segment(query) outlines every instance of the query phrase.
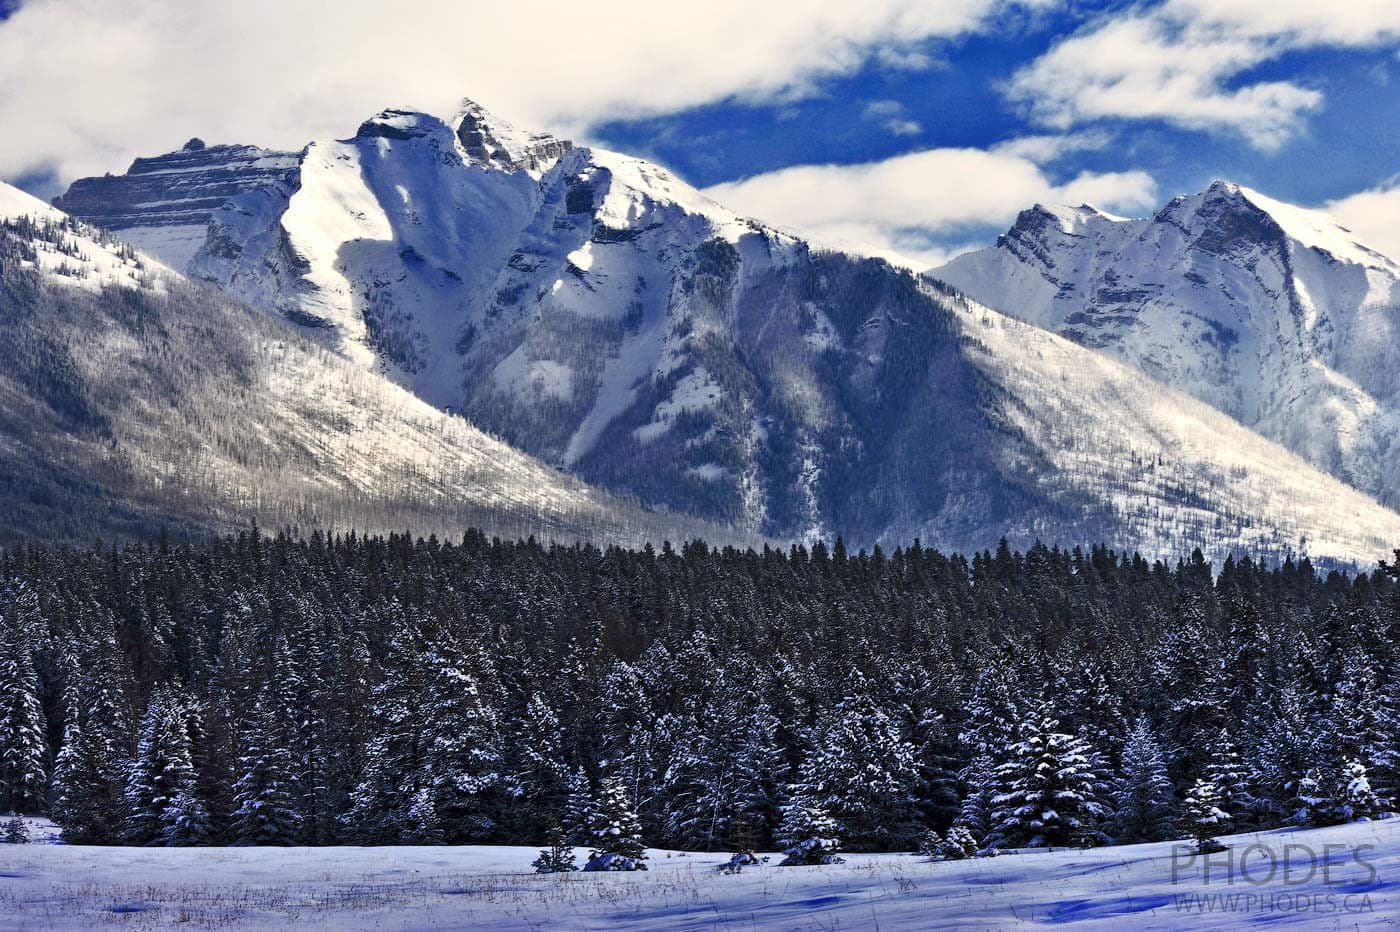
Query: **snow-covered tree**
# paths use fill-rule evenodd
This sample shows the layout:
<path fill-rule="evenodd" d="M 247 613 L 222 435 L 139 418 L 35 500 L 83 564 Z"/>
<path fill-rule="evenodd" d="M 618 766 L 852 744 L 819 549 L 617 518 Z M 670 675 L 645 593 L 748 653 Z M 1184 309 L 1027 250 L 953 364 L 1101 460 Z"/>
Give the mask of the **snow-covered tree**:
<path fill-rule="evenodd" d="M 1114 788 L 1114 808 L 1112 827 L 1114 839 L 1120 843 L 1149 842 L 1168 840 L 1175 837 L 1175 800 L 1162 752 L 1147 720 L 1144 716 L 1138 720 L 1129 731 L 1122 755 L 1121 774 Z"/>
<path fill-rule="evenodd" d="M 1082 740 L 1059 731 L 1059 723 L 1044 706 L 1020 725 L 1018 739 L 1009 750 L 1009 759 L 996 770 L 999 790 L 993 801 L 995 826 L 991 843 L 995 847 L 1088 846 L 1106 843 L 1100 825 L 1108 811 L 1101 799 L 1104 787 L 1100 777 L 1091 768 L 1091 751 Z"/>
<path fill-rule="evenodd" d="M 122 836 L 131 844 L 162 844 L 170 823 L 166 820 L 175 814 L 171 808 L 178 798 L 195 795 L 195 776 L 183 701 L 170 689 L 161 689 L 152 694 L 141 725 L 135 757 L 130 763 L 124 795 L 126 818 Z"/>
<path fill-rule="evenodd" d="M 556 824 L 549 832 L 546 842 L 547 847 L 541 850 L 540 855 L 532 864 L 537 873 L 568 873 L 578 869 L 575 863 L 576 857 L 572 847 L 564 839 L 562 829 Z"/>
<path fill-rule="evenodd" d="M 11 602 L 0 622 L 0 808 L 15 812 L 37 813 L 43 810 L 47 781 L 45 765 L 47 751 L 43 714 L 39 699 L 39 684 L 34 665 L 32 650 L 16 599 Z"/>
<path fill-rule="evenodd" d="M 401 836 L 403 843 L 414 845 L 436 845 L 444 843 L 444 833 L 437 813 L 432 788 L 424 787 L 417 792 L 407 810 Z"/>
<path fill-rule="evenodd" d="M 1228 831 L 1230 827 L 1229 815 L 1220 806 L 1221 795 L 1219 789 L 1208 780 L 1203 778 L 1197 780 L 1188 791 L 1182 805 L 1181 830 L 1196 840 L 1197 850 L 1203 853 L 1222 849 L 1215 836 Z"/>
<path fill-rule="evenodd" d="M 802 866 L 840 863 L 844 860 L 838 856 L 841 846 L 837 822 L 817 803 L 799 793 L 792 797 L 784 807 L 777 839 L 786 856 L 779 866 Z"/>
<path fill-rule="evenodd" d="M 641 836 L 641 825 L 628 802 L 626 790 L 617 778 L 608 778 L 603 782 L 596 812 L 589 829 L 592 850 L 584 871 L 621 871 L 646 870 L 646 848 Z"/>
<path fill-rule="evenodd" d="M 811 738 L 793 793 L 812 802 L 836 821 L 837 830 L 847 848 L 855 850 L 908 850 L 919 834 L 915 808 L 914 790 L 918 777 L 912 749 L 888 714 L 875 703 L 863 679 L 857 675 L 852 679 L 853 692 L 824 716 Z"/>
<path fill-rule="evenodd" d="M 244 748 L 238 764 L 239 774 L 234 786 L 235 809 L 231 816 L 230 835 L 234 844 L 292 846 L 300 842 L 300 814 L 297 808 L 291 761 L 281 724 L 267 706 L 260 702 L 244 732 L 243 741 Z"/>
<path fill-rule="evenodd" d="M 160 841 L 167 846 L 195 846 L 209 844 L 211 832 L 207 810 L 192 789 L 180 791 L 171 802 L 162 815 L 164 826 Z"/>

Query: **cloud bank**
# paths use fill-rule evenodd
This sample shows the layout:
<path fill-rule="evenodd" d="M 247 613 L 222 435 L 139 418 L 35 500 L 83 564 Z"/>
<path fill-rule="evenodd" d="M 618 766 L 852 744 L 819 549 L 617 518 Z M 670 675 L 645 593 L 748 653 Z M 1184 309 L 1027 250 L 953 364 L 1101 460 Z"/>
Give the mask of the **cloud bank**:
<path fill-rule="evenodd" d="M 960 234 L 1009 225 L 1019 211 L 1037 202 L 1091 204 L 1113 212 L 1130 212 L 1155 205 L 1157 194 L 1154 178 L 1142 171 L 1081 174 L 1064 183 L 1054 183 L 1040 164 L 1099 140 L 1074 136 L 1015 139 L 992 149 L 937 148 L 861 165 L 804 165 L 708 188 L 705 193 L 741 212 L 798 232 L 820 243 L 880 255 L 921 270 L 942 263 L 953 251 L 945 243 Z"/>
<path fill-rule="evenodd" d="M 492 4 L 441 0 L 247 0 L 236 3 L 170 0 L 27 0 L 0 32 L 0 178 L 51 168 L 62 178 L 122 168 L 133 155 L 167 151 L 195 134 L 210 140 L 298 148 L 313 138 L 350 134 L 361 119 L 386 106 L 408 105 L 443 113 L 467 95 L 523 125 L 575 133 L 604 118 L 668 112 L 722 99 L 775 100 L 810 95 L 825 81 L 874 62 L 883 67 L 919 67 L 923 42 L 985 30 L 1012 7 L 1042 7 L 1055 0 L 816 0 L 800 4 L 721 0 L 692 4 L 605 0 L 587 6 L 561 0 Z"/>
<path fill-rule="evenodd" d="M 1248 71 L 1293 50 L 1318 47 L 1370 47 L 1395 41 L 1400 35 L 1400 3 L 1388 0 L 1168 0 L 1156 6 L 1103 18 L 1057 44 L 1043 56 L 1015 73 L 1005 92 L 1036 123 L 1060 131 L 1106 119 L 1158 120 L 1187 129 L 1239 134 L 1260 151 L 1277 151 L 1301 129 L 1305 116 L 1324 105 L 1323 92 L 1291 81 L 1250 81 Z"/>

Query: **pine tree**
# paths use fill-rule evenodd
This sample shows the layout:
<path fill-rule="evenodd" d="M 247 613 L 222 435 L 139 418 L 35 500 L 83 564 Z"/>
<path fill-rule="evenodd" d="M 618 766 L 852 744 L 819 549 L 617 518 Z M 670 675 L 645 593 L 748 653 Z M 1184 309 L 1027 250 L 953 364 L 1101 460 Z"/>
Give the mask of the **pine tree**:
<path fill-rule="evenodd" d="M 171 807 L 179 797 L 195 795 L 195 774 L 192 762 L 191 747 L 182 700 L 172 690 L 162 689 L 152 694 L 141 726 L 135 758 L 130 762 L 124 798 L 126 817 L 122 835 L 129 843 L 143 845 L 161 845 L 169 825 L 167 818 L 173 814 Z"/>
<path fill-rule="evenodd" d="M 1260 815 L 1260 805 L 1254 798 L 1250 788 L 1249 770 L 1241 761 L 1239 750 L 1228 729 L 1222 729 L 1209 749 L 1204 778 L 1220 791 L 1220 808 L 1226 812 L 1233 826 L 1244 827 L 1253 824 Z"/>
<path fill-rule="evenodd" d="M 13 813 L 4 823 L 3 836 L 0 836 L 0 840 L 7 844 L 22 844 L 29 843 L 31 839 L 28 826 L 24 818 L 17 813 Z"/>
<path fill-rule="evenodd" d="M 44 733 L 44 720 L 39 698 L 39 683 L 28 638 L 21 621 L 18 599 L 11 599 L 0 629 L 0 808 L 22 813 L 39 813 L 43 810 L 47 780 L 45 765 L 47 749 Z"/>
<path fill-rule="evenodd" d="M 785 858 L 779 866 L 802 866 L 841 863 L 845 860 L 838 856 L 841 846 L 836 821 L 814 801 L 799 793 L 793 796 L 785 806 L 777 840 L 783 847 Z"/>
<path fill-rule="evenodd" d="M 590 826 L 589 834 L 593 850 L 584 871 L 646 870 L 646 849 L 641 837 L 641 825 L 627 800 L 627 794 L 621 782 L 614 777 L 603 782 L 597 811 Z"/>
<path fill-rule="evenodd" d="M 296 809 L 290 757 L 279 720 L 261 700 L 244 730 L 243 741 L 244 750 L 239 760 L 239 775 L 234 786 L 235 810 L 231 815 L 230 834 L 233 844 L 285 846 L 298 844 L 300 840 L 300 815 Z"/>
<path fill-rule="evenodd" d="M 1175 837 L 1174 824 L 1176 818 L 1173 792 L 1161 750 L 1146 718 L 1141 717 L 1129 732 L 1122 756 L 1121 775 L 1115 788 L 1114 799 L 1113 832 L 1116 843 L 1165 841 Z"/>
<path fill-rule="evenodd" d="M 992 837 L 997 824 L 995 820 L 998 789 L 996 765 L 988 754 L 978 755 L 964 770 L 962 777 L 966 790 L 954 825 L 965 829 L 980 843 L 984 843 Z"/>
<path fill-rule="evenodd" d="M 436 809 L 433 790 L 426 787 L 418 791 L 407 811 L 405 823 L 401 837 L 404 843 L 414 845 L 438 845 L 444 843 L 444 833 Z"/>
<path fill-rule="evenodd" d="M 575 863 L 576 857 L 572 848 L 564 839 L 562 829 L 556 824 L 549 831 L 546 841 L 547 847 L 541 851 L 539 856 L 532 864 L 537 873 L 568 873 L 578 869 Z"/>
<path fill-rule="evenodd" d="M 1194 783 L 1187 794 L 1182 807 L 1182 831 L 1195 839 L 1197 850 L 1202 853 L 1223 850 L 1223 846 L 1213 837 L 1228 830 L 1230 826 L 1229 817 L 1219 806 L 1221 796 L 1218 788 L 1203 777 Z"/>
<path fill-rule="evenodd" d="M 1371 787 L 1365 766 L 1359 761 L 1352 759 L 1343 761 L 1337 787 L 1333 794 L 1334 806 L 1334 820 L 1340 822 L 1349 822 L 1374 818 L 1382 809 L 1382 804 Z"/>
<path fill-rule="evenodd" d="M 991 841 L 994 847 L 1089 846 L 1106 843 L 1098 824 L 1108 812 L 1100 799 L 1103 784 L 1090 767 L 1090 751 L 1080 739 L 1059 731 L 1059 722 L 1051 716 L 1045 705 L 1019 728 L 1019 740 L 1011 746 L 1009 759 L 996 770 L 999 790 L 993 801 L 995 827 Z"/>
<path fill-rule="evenodd" d="M 208 814 L 203 804 L 191 789 L 180 791 L 162 814 L 162 821 L 165 826 L 161 836 L 161 843 L 167 846 L 194 846 L 208 844 L 211 836 Z"/>
<path fill-rule="evenodd" d="M 581 769 L 576 769 L 569 778 L 566 800 L 561 826 L 565 840 L 571 845 L 587 845 L 592 843 L 591 830 L 593 825 L 598 817 L 599 805 L 592 792 L 588 779 Z"/>
<path fill-rule="evenodd" d="M 436 809 L 442 824 L 445 839 L 452 844 L 488 840 L 495 827 L 486 795 L 502 781 L 503 760 L 500 748 L 500 727 L 494 710 L 482 694 L 478 677 L 472 673 L 466 651 L 444 637 L 430 643 L 423 656 L 426 680 L 420 704 L 424 718 L 424 767 L 433 784 Z"/>
<path fill-rule="evenodd" d="M 796 794 L 808 799 L 833 818 L 843 842 L 853 850 L 908 850 L 919 834 L 913 791 L 918 777 L 912 749 L 888 715 L 876 704 L 858 673 L 853 679 L 854 692 L 829 712 L 813 735 L 798 775 Z"/>

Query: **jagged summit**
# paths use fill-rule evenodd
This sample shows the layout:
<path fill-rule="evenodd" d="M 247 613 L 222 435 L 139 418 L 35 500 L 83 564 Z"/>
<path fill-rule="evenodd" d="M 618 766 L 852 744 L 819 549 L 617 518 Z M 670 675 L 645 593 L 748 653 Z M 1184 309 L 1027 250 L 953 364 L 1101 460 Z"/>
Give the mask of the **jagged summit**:
<path fill-rule="evenodd" d="M 573 147 L 572 141 L 560 139 L 548 133 L 531 133 L 520 130 L 507 121 L 495 116 L 473 100 L 464 98 L 452 123 L 463 152 L 473 164 L 513 171 L 521 170 L 535 172 L 545 170 Z"/>
<path fill-rule="evenodd" d="M 1198 193 L 1177 196 L 1149 218 L 1132 220 L 1089 216 L 1076 225 L 1044 219 L 1067 215 L 1026 212 L 994 247 L 965 254 L 928 274 L 988 305 L 1110 353 L 1230 414 L 1341 478 L 1393 505 L 1400 501 L 1400 475 L 1392 452 L 1400 434 L 1400 350 L 1400 264 L 1366 245 L 1324 213 L 1289 204 L 1222 179 Z"/>

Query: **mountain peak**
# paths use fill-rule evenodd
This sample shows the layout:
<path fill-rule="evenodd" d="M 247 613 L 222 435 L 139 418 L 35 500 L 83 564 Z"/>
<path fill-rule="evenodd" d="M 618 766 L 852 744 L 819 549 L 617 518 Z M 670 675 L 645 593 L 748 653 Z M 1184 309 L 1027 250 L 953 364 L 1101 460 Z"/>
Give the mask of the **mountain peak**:
<path fill-rule="evenodd" d="M 356 138 L 383 138 L 404 140 L 424 136 L 431 132 L 432 128 L 442 126 L 441 121 L 424 113 L 409 108 L 388 108 L 363 122 L 357 130 Z"/>
<path fill-rule="evenodd" d="M 464 153 L 474 165 L 508 170 L 537 172 L 545 170 L 573 147 L 572 141 L 560 139 L 548 133 L 531 133 L 517 128 L 509 122 L 494 115 L 477 102 L 465 97 L 452 123 Z"/>

